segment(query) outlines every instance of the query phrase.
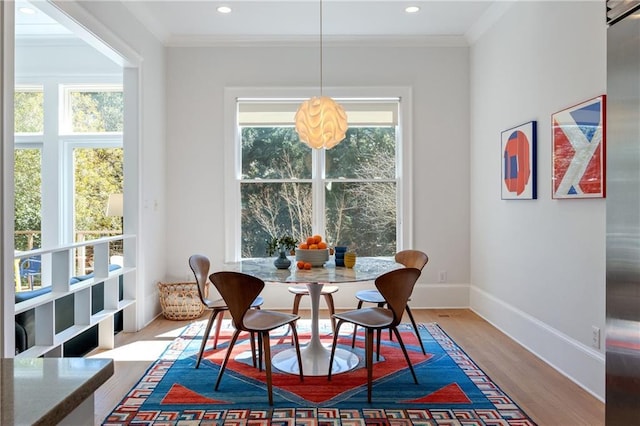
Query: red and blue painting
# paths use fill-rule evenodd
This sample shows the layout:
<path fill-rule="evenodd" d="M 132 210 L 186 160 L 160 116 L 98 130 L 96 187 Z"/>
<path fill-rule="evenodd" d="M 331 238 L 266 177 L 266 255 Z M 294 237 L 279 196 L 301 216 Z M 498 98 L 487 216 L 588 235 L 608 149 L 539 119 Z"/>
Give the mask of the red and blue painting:
<path fill-rule="evenodd" d="M 531 121 L 510 129 L 503 131 L 501 136 L 502 142 L 502 185 L 501 199 L 536 199 L 536 121 Z"/>
<path fill-rule="evenodd" d="M 601 95 L 564 110 L 558 112 L 552 115 L 553 168 L 552 177 L 553 199 L 585 198 L 605 198 L 605 151 L 606 95 Z"/>

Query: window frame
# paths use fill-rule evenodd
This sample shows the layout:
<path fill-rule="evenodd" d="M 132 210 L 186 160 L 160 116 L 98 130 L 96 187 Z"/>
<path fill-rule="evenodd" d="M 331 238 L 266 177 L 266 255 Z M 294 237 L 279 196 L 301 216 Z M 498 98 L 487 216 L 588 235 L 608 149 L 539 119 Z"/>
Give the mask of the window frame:
<path fill-rule="evenodd" d="M 237 98 L 266 99 L 298 99 L 302 100 L 318 95 L 316 88 L 247 88 L 225 87 L 224 104 L 225 130 L 224 143 L 225 167 L 224 171 L 225 187 L 224 203 L 225 207 L 225 262 L 235 262 L 241 260 L 241 195 L 240 190 L 241 180 L 241 136 L 238 121 Z M 412 246 L 413 224 L 412 148 L 411 116 L 412 104 L 411 89 L 407 87 L 375 87 L 355 88 L 323 88 L 323 94 L 337 98 L 396 98 L 400 100 L 397 133 L 398 144 L 396 150 L 397 213 L 396 230 L 398 251 Z M 314 233 L 324 234 L 324 198 L 318 196 L 319 192 L 314 190 L 313 195 L 314 207 L 312 221 Z M 312 151 L 312 180 L 325 181 L 325 176 L 316 172 L 324 169 L 324 156 L 317 150 Z"/>

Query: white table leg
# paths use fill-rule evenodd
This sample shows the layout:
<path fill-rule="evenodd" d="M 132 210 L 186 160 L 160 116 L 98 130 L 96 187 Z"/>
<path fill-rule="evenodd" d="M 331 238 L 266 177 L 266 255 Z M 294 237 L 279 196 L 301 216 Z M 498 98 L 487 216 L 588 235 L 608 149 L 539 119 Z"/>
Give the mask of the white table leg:
<path fill-rule="evenodd" d="M 319 302 L 323 285 L 322 283 L 308 283 L 307 287 L 309 291 L 311 302 L 311 338 L 307 345 L 301 349 L 301 356 L 303 364 L 303 371 L 304 375 L 315 376 L 328 375 L 330 352 L 330 343 L 327 348 L 321 343 L 319 332 Z M 273 366 L 281 371 L 294 374 L 298 374 L 298 364 L 295 349 L 291 348 L 278 353 L 273 358 L 272 362 Z M 358 357 L 352 352 L 348 350 L 337 348 L 332 369 L 332 375 L 351 370 L 356 367 L 359 361 Z"/>

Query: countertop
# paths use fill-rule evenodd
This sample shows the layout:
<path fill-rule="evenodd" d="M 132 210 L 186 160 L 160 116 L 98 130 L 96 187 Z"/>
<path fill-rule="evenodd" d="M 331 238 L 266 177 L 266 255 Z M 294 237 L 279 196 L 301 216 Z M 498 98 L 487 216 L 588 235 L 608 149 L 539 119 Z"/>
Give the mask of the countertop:
<path fill-rule="evenodd" d="M 17 425 L 49 425 L 58 423 L 88 398 L 92 398 L 95 391 L 113 375 L 114 369 L 113 359 L 57 358 L 23 358 L 12 359 L 0 359 L 0 424 L 4 426 Z"/>

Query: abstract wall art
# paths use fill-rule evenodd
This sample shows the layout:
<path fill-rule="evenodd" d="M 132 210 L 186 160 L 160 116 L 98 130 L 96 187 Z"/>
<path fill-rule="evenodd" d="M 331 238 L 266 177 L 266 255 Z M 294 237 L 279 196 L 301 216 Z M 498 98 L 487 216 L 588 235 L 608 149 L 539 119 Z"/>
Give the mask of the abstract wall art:
<path fill-rule="evenodd" d="M 601 95 L 564 110 L 554 113 L 551 118 L 552 132 L 552 167 L 552 198 L 557 199 L 584 198 L 605 198 L 605 174 L 606 95 Z"/>
<path fill-rule="evenodd" d="M 509 199 L 536 199 L 536 121 L 531 121 L 513 128 L 503 131 L 501 135 L 502 145 L 502 165 L 501 198 L 506 200 Z"/>

